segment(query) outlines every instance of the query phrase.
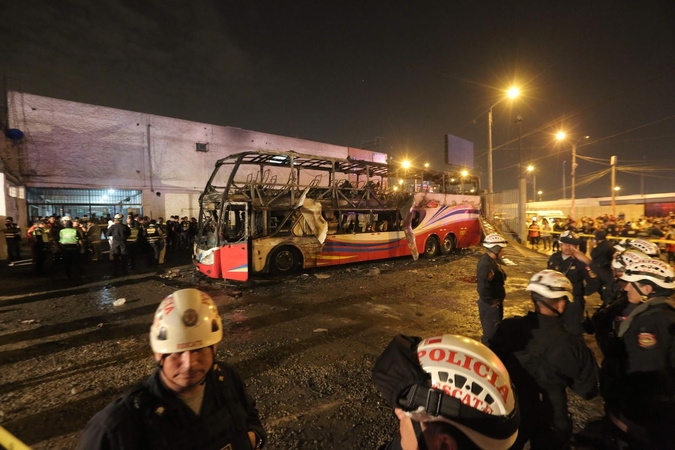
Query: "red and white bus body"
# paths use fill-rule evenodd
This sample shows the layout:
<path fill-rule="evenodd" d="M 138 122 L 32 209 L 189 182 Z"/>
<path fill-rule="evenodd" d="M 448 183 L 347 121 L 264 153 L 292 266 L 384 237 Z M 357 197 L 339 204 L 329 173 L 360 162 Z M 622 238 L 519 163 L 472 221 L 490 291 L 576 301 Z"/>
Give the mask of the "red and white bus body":
<path fill-rule="evenodd" d="M 458 186 L 447 183 L 433 185 L 434 192 L 403 193 L 381 189 L 387 177 L 381 176 L 377 192 L 371 189 L 373 176 L 360 187 L 358 178 L 345 188 L 347 177 L 339 177 L 342 161 L 305 155 L 290 161 L 290 165 L 309 164 L 315 158 L 329 163 L 332 172 L 324 186 L 317 181 L 306 186 L 289 177 L 292 188 L 282 185 L 266 189 L 264 197 L 255 192 L 263 181 L 257 182 L 249 175 L 247 182 L 236 184 L 234 174 L 248 155 L 236 163 L 228 182 L 228 189 L 221 193 L 214 186 L 212 176 L 200 200 L 201 206 L 199 236 L 194 248 L 194 261 L 200 272 L 212 278 L 246 281 L 250 274 L 273 272 L 283 274 L 302 269 L 376 260 L 412 255 L 416 259 L 419 254 L 435 255 L 478 244 L 481 237 L 480 221 L 480 197 L 469 193 L 437 193 Z M 386 165 L 360 162 L 367 174 L 378 173 L 386 175 Z M 350 175 L 354 173 L 355 162 L 349 161 Z"/>

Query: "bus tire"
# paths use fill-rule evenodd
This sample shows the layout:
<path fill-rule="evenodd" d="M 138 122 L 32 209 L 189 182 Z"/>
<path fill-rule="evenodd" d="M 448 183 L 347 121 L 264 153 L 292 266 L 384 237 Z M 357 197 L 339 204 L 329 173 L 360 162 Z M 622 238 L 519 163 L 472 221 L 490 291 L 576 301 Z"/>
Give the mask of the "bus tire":
<path fill-rule="evenodd" d="M 455 239 L 455 237 L 451 234 L 447 234 L 444 239 L 440 247 L 440 250 L 443 255 L 447 255 L 454 251 L 456 246 Z"/>
<path fill-rule="evenodd" d="M 433 257 L 439 255 L 440 247 L 438 239 L 436 236 L 429 236 L 426 242 L 425 246 L 425 250 L 424 254 L 428 257 Z"/>
<path fill-rule="evenodd" d="M 277 275 L 287 275 L 295 273 L 299 267 L 301 260 L 299 252 L 293 247 L 286 246 L 277 249 L 273 252 L 270 258 L 270 264 L 271 272 Z"/>

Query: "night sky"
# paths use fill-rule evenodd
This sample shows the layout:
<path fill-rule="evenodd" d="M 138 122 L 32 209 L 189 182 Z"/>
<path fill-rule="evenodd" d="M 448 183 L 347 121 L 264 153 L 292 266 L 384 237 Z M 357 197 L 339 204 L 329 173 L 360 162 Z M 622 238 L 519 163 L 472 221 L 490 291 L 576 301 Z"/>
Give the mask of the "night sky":
<path fill-rule="evenodd" d="M 425 1 L 147 1 L 69 1 L 5 0 L 0 3 L 0 69 L 8 89 L 71 100 L 356 147 L 375 140 L 396 161 L 408 157 L 421 166 L 426 162 L 443 169 L 445 133 L 475 142 L 475 169 L 487 189 L 487 111 L 514 83 L 523 90 L 522 98 L 495 106 L 493 133 L 495 190 L 515 188 L 519 152 L 516 116 L 521 114 L 523 162 L 536 165 L 536 188 L 544 191 L 543 200 L 561 198 L 563 160 L 569 177 L 571 142 L 556 143 L 554 133 L 564 128 L 575 141 L 587 134 L 591 138 L 579 144 L 579 158 L 577 196 L 610 196 L 610 176 L 600 176 L 614 154 L 618 156 L 617 182 L 623 194 L 675 192 L 675 2 L 671 1 Z"/>

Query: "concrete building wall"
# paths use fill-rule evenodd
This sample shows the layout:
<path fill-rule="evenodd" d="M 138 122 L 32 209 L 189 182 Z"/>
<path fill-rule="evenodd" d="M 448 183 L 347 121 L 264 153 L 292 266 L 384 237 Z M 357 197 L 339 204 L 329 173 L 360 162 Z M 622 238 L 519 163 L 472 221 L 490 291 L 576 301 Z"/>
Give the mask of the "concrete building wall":
<path fill-rule="evenodd" d="M 198 197 L 212 172 L 217 160 L 233 153 L 262 150 L 289 151 L 334 157 L 346 158 L 349 154 L 349 147 L 322 143 L 230 127 L 213 125 L 56 99 L 18 92 L 10 92 L 8 96 L 9 126 L 24 131 L 25 137 L 19 142 L 3 146 L 3 160 L 9 161 L 11 170 L 27 187 L 139 189 L 143 191 L 143 204 L 146 215 L 156 217 L 176 214 L 194 216 L 198 213 Z M 197 142 L 208 143 L 208 152 L 198 152 L 195 148 Z M 386 161 L 386 154 L 377 154 L 368 160 Z M 7 151 L 11 147 L 15 155 Z"/>

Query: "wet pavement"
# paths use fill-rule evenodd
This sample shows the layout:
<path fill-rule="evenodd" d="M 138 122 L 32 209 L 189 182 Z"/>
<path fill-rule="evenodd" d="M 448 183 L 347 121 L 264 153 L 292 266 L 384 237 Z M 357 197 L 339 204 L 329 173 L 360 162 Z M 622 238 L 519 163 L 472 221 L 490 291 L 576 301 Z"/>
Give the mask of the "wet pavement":
<path fill-rule="evenodd" d="M 407 258 L 317 270 L 283 278 L 258 278 L 242 284 L 205 280 L 188 263 L 189 254 L 168 255 L 167 266 L 159 272 L 140 265 L 134 274 L 113 279 L 108 261 L 88 265 L 83 280 L 66 280 L 64 275 L 40 279 L 31 276 L 29 268 L 2 267 L 0 294 L 0 424 L 34 448 L 75 448 L 85 421 L 130 386 L 148 376 L 154 368 L 147 337 L 152 315 L 161 298 L 182 287 L 196 287 L 209 292 L 217 303 L 227 331 L 218 355 L 239 369 L 257 403 L 270 438 L 267 449 L 349 449 L 376 448 L 397 433 L 397 421 L 373 385 L 370 375 L 375 359 L 396 333 L 424 336 L 452 333 L 481 337 L 476 304 L 475 267 L 484 250 L 478 246 L 452 255 L 414 260 Z M 505 316 L 526 314 L 531 304 L 524 288 L 531 274 L 544 268 L 548 256 L 511 244 L 506 250 L 508 280 Z M 571 408 L 577 428 L 601 414 L 601 402 L 587 403 L 572 395 Z M 114 306 L 123 297 L 125 304 Z"/>

